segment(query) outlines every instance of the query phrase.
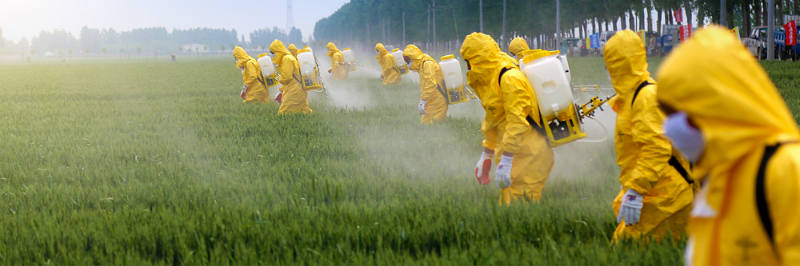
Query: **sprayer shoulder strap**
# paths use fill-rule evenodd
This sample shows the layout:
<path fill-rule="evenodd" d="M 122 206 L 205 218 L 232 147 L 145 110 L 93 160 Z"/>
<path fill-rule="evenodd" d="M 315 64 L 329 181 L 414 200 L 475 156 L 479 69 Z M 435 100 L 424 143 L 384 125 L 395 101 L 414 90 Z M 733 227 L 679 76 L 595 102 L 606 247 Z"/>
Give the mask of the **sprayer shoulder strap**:
<path fill-rule="evenodd" d="M 765 185 L 765 177 L 767 166 L 770 160 L 783 143 L 779 143 L 774 145 L 766 146 L 757 172 L 755 191 L 757 209 L 761 223 L 771 243 L 774 241 L 773 230 L 773 225 L 766 196 Z"/>
<path fill-rule="evenodd" d="M 643 88 L 652 84 L 647 81 L 644 81 L 639 85 L 635 91 L 631 101 L 631 106 L 632 108 L 638 95 Z"/>
<path fill-rule="evenodd" d="M 527 122 L 538 132 L 543 136 L 547 136 L 547 134 L 544 128 L 540 123 L 544 123 L 540 110 L 536 109 L 539 117 L 539 122 L 535 121 L 532 117 L 528 116 L 526 118 Z M 498 79 L 498 85 L 502 87 L 502 78 L 504 74 L 508 71 L 512 69 L 513 68 L 506 67 L 502 69 L 501 70 Z M 548 141 L 548 146 L 549 144 L 549 139 Z"/>
<path fill-rule="evenodd" d="M 451 104 L 450 103 L 448 96 L 447 98 L 446 87 L 443 87 L 444 82 L 443 80 L 437 83 L 436 81 L 435 83 L 437 91 L 439 91 L 442 96 L 447 104 Z M 426 60 L 422 62 L 422 63 L 420 71 L 424 71 L 424 67 L 425 63 L 432 62 L 436 63 L 435 61 L 431 60 Z"/>

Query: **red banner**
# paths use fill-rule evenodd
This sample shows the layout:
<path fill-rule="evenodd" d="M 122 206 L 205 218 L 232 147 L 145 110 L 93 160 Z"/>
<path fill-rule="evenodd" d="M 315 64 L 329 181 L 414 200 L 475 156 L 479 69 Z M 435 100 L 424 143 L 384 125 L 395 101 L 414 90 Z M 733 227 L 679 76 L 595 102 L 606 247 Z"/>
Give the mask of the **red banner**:
<path fill-rule="evenodd" d="M 676 24 L 682 24 L 683 20 L 683 16 L 682 9 L 680 8 L 675 10 L 674 11 L 674 15 Z"/>
<path fill-rule="evenodd" d="M 788 46 L 793 46 L 797 44 L 797 38 L 796 34 L 797 34 L 796 22 L 793 20 L 788 23 L 784 25 L 783 25 L 785 32 L 785 45 Z"/>
<path fill-rule="evenodd" d="M 682 42 L 687 40 L 691 37 L 692 33 L 692 29 L 691 24 L 687 25 L 680 26 L 679 30 L 680 32 L 680 41 Z"/>

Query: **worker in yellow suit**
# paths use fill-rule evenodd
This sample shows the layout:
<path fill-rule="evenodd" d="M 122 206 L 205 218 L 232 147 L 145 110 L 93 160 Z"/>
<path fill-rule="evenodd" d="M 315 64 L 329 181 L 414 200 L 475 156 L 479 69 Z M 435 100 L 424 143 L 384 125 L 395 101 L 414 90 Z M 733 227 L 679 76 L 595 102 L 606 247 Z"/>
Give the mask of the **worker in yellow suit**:
<path fill-rule="evenodd" d="M 257 61 L 248 55 L 242 47 L 236 46 L 233 51 L 233 56 L 235 59 L 237 68 L 242 69 L 242 76 L 244 84 L 242 96 L 245 103 L 253 102 L 260 103 L 266 103 L 269 99 L 267 90 L 264 79 L 261 73 L 261 68 Z"/>
<path fill-rule="evenodd" d="M 489 173 L 493 158 L 496 163 L 495 180 L 502 189 L 500 199 L 501 203 L 510 204 L 513 200 L 528 199 L 538 201 L 542 195 L 542 191 L 552 169 L 554 161 L 554 154 L 541 130 L 541 120 L 536 96 L 527 79 L 511 57 L 501 51 L 492 37 L 482 33 L 472 33 L 466 37 L 460 51 L 467 64 L 467 81 L 469 86 L 475 90 L 486 113 L 481 128 L 484 138 L 483 144 L 484 150 L 476 166 L 475 173 L 479 183 L 484 185 L 489 183 Z"/>
<path fill-rule="evenodd" d="M 306 92 L 302 87 L 300 81 L 300 69 L 296 58 L 292 56 L 288 50 L 281 41 L 276 39 L 270 44 L 270 52 L 274 55 L 272 59 L 280 75 L 278 82 L 282 85 L 281 89 L 282 99 L 278 114 L 295 113 L 302 113 L 309 114 L 313 112 L 309 105 Z"/>
<path fill-rule="evenodd" d="M 698 31 L 692 38 L 675 49 L 663 63 L 659 71 L 660 88 L 657 97 L 668 117 L 664 125 L 665 134 L 672 142 L 674 147 L 695 163 L 694 175 L 702 178 L 703 186 L 696 196 L 689 220 L 689 239 L 686 252 L 687 265 L 800 265 L 800 159 L 800 130 L 785 102 L 762 67 L 730 31 L 720 27 L 712 26 Z"/>
<path fill-rule="evenodd" d="M 293 44 L 290 44 L 288 47 L 288 49 L 293 57 L 297 58 L 297 55 L 299 51 L 297 47 Z"/>
<path fill-rule="evenodd" d="M 331 68 L 328 72 L 332 74 L 333 78 L 336 80 L 343 80 L 347 78 L 349 70 L 349 66 L 344 62 L 344 58 L 342 52 L 338 49 L 334 43 L 330 42 L 327 44 L 328 54 L 326 54 L 330 57 L 331 61 Z"/>
<path fill-rule="evenodd" d="M 378 54 L 376 58 L 381 67 L 382 71 L 381 77 L 383 80 L 383 84 L 385 85 L 398 83 L 401 79 L 401 75 L 393 55 L 386 49 L 382 43 L 377 43 L 375 48 Z"/>
<path fill-rule="evenodd" d="M 615 142 L 617 163 L 621 169 L 619 180 L 622 188 L 616 197 L 612 205 L 617 217 L 618 226 L 614 234 L 614 240 L 647 236 L 660 239 L 669 233 L 677 240 L 684 233 L 694 193 L 692 188 L 694 184 L 689 163 L 685 158 L 672 149 L 670 142 L 664 135 L 662 127 L 665 116 L 658 106 L 656 95 L 658 88 L 647 69 L 646 52 L 642 41 L 638 35 L 629 29 L 616 33 L 606 44 L 604 50 L 604 58 L 612 83 L 617 95 L 612 102 L 612 108 L 617 112 L 615 132 Z"/>
<path fill-rule="evenodd" d="M 418 107 L 421 117 L 421 123 L 426 124 L 431 124 L 442 121 L 447 117 L 448 103 L 445 94 L 444 78 L 439 64 L 431 57 L 423 53 L 416 45 L 408 45 L 403 52 L 403 56 L 407 64 L 411 64 L 408 69 L 419 73 L 421 95 Z"/>
<path fill-rule="evenodd" d="M 520 53 L 524 51 L 530 50 L 530 49 L 525 39 L 524 39 L 520 37 L 516 37 L 510 42 L 509 47 L 509 51 L 512 57 L 513 56 L 518 60 L 523 58 L 520 58 Z"/>

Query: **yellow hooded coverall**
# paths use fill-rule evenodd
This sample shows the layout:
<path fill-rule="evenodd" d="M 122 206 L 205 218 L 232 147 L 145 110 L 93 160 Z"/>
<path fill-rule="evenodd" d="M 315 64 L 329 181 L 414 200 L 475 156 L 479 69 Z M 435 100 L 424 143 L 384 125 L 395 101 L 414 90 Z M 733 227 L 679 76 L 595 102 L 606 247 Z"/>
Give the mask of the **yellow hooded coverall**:
<path fill-rule="evenodd" d="M 293 44 L 290 44 L 288 47 L 289 52 L 290 50 L 291 55 L 297 58 L 298 51 L 299 51 L 297 47 Z"/>
<path fill-rule="evenodd" d="M 688 227 L 690 237 L 686 252 L 687 264 L 704 265 L 800 265 L 800 161 L 800 135 L 796 122 L 776 88 L 760 65 L 729 30 L 713 26 L 699 31 L 670 54 L 659 70 L 660 87 L 657 97 L 664 108 L 685 112 L 689 119 L 704 136 L 705 148 L 694 169 L 695 176 L 703 178 L 703 188 L 696 196 Z M 757 178 L 767 146 L 782 144 L 764 165 L 762 183 Z M 768 227 L 773 228 L 771 240 L 767 231 Z M 769 217 L 766 224 L 762 222 L 762 217 Z M 758 206 L 766 207 L 761 213 Z M 758 197 L 758 191 L 764 192 Z"/>
<path fill-rule="evenodd" d="M 636 33 L 630 30 L 625 30 L 616 33 L 607 43 L 604 49 L 604 59 L 616 93 L 613 108 L 617 113 L 615 139 L 617 162 L 621 169 L 619 178 L 622 188 L 612 204 L 615 215 L 618 214 L 623 196 L 629 188 L 644 196 L 640 219 L 637 224 L 626 226 L 624 222 L 619 224 L 614 235 L 614 240 L 631 237 L 636 238 L 648 234 L 658 240 L 670 232 L 675 239 L 679 238 L 684 232 L 693 197 L 693 181 L 690 175 L 691 169 L 687 160 L 673 150 L 669 140 L 664 136 L 663 123 L 665 116 L 659 108 L 656 97 L 657 87 L 647 69 L 646 54 L 643 43 Z M 669 164 L 670 160 L 679 163 L 681 170 L 688 176 L 684 178 L 679 170 Z"/>
<path fill-rule="evenodd" d="M 313 112 L 309 105 L 306 91 L 303 90 L 300 81 L 300 74 L 299 65 L 295 57 L 293 57 L 281 41 L 276 39 L 270 44 L 270 51 L 275 54 L 272 58 L 273 62 L 277 67 L 280 76 L 278 81 L 282 84 L 281 90 L 283 95 L 281 104 L 278 112 L 279 114 L 294 113 L 304 113 L 309 114 Z"/>
<path fill-rule="evenodd" d="M 326 54 L 330 57 L 332 66 L 331 67 L 332 75 L 335 80 L 343 80 L 347 78 L 349 70 L 349 65 L 345 64 L 343 54 L 338 49 L 334 43 L 330 42 L 327 44 L 328 54 Z"/>
<path fill-rule="evenodd" d="M 269 100 L 268 91 L 264 82 L 264 79 L 261 73 L 261 68 L 257 61 L 248 55 L 242 47 L 236 46 L 233 51 L 233 55 L 236 59 L 236 64 L 237 68 L 243 69 L 242 75 L 244 84 L 246 88 L 246 98 L 242 101 L 245 103 L 252 102 L 265 103 Z"/>
<path fill-rule="evenodd" d="M 533 128 L 540 123 L 537 98 L 527 79 L 512 59 L 500 50 L 496 42 L 488 35 L 481 33 L 472 33 L 465 38 L 460 53 L 470 67 L 467 73 L 468 85 L 475 90 L 486 113 L 481 128 L 484 138 L 483 147 L 494 151 L 495 163 L 499 162 L 500 155 L 505 152 L 513 154 L 511 174 L 511 186 L 503 190 L 499 200 L 503 203 L 510 204 L 512 200 L 526 198 L 539 200 L 546 181 L 552 169 L 554 161 L 553 153 L 544 136 Z M 500 74 L 503 69 L 507 69 L 500 80 Z M 528 120 L 534 121 L 537 125 L 531 125 Z"/>
<path fill-rule="evenodd" d="M 509 52 L 518 59 L 522 59 L 518 57 L 521 52 L 522 52 L 530 49 L 525 39 L 524 39 L 520 37 L 517 37 L 513 39 L 509 45 Z"/>
<path fill-rule="evenodd" d="M 421 116 L 421 123 L 426 124 L 430 124 L 443 121 L 446 117 L 448 108 L 448 104 L 444 94 L 444 78 L 440 67 L 436 61 L 428 55 L 423 53 L 416 45 L 408 45 L 403 52 L 403 56 L 408 58 L 412 61 L 409 69 L 419 73 L 421 94 L 419 99 L 426 101 L 425 108 L 425 114 Z"/>
<path fill-rule="evenodd" d="M 397 65 L 393 55 L 386 49 L 382 43 L 377 43 L 375 48 L 378 53 L 376 57 L 382 69 L 382 76 L 384 85 L 390 84 L 394 84 L 398 83 L 401 79 L 401 74 L 399 73 Z"/>

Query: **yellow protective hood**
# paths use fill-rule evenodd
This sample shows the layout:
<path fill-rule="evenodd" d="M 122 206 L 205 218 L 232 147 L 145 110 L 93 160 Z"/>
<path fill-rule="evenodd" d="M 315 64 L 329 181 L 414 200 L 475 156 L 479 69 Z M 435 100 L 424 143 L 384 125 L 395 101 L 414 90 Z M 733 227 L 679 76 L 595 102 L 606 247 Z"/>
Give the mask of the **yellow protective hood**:
<path fill-rule="evenodd" d="M 237 68 L 244 68 L 246 62 L 253 59 L 246 52 L 242 47 L 238 46 L 236 46 L 233 51 L 233 55 L 236 60 L 236 64 Z"/>
<path fill-rule="evenodd" d="M 511 42 L 509 46 L 509 52 L 514 55 L 517 56 L 522 52 L 530 49 L 525 39 L 524 39 L 520 37 L 515 37 Z"/>
<path fill-rule="evenodd" d="M 379 63 L 382 57 L 389 53 L 388 51 L 382 43 L 377 43 L 375 47 L 375 48 L 378 53 L 378 54 L 376 57 Z"/>
<path fill-rule="evenodd" d="M 428 55 L 423 53 L 418 47 L 410 43 L 403 52 L 403 57 L 407 57 L 411 60 L 411 64 L 408 69 L 414 71 L 418 71 L 421 69 L 422 63 L 426 61 L 431 60 L 436 61 Z"/>
<path fill-rule="evenodd" d="M 273 62 L 276 66 L 280 66 L 280 63 L 285 55 L 290 55 L 290 52 L 284 45 L 280 40 L 276 39 L 270 44 L 270 51 L 276 55 L 272 58 Z"/>
<path fill-rule="evenodd" d="M 332 56 L 334 53 L 339 52 L 340 52 L 339 50 L 334 43 L 330 42 L 326 46 L 328 50 L 328 56 Z"/>
<path fill-rule="evenodd" d="M 716 170 L 734 170 L 740 159 L 751 153 L 763 150 L 765 145 L 792 140 L 797 140 L 799 136 L 797 125 L 781 96 L 763 69 L 754 58 L 729 30 L 715 26 L 701 30 L 689 40 L 673 51 L 660 68 L 658 98 L 662 105 L 687 113 L 691 121 L 698 127 L 705 137 L 706 148 L 695 169 L 699 177 L 705 177 L 712 166 Z"/>
<path fill-rule="evenodd" d="M 655 82 L 651 79 L 646 58 L 646 53 L 643 42 L 637 34 L 630 30 L 624 30 L 616 33 L 606 44 L 604 50 L 604 59 L 614 88 L 617 94 L 617 100 L 621 109 L 629 109 L 631 98 L 639 85 L 645 81 Z"/>
<path fill-rule="evenodd" d="M 460 50 L 462 58 L 466 60 L 470 66 L 470 70 L 467 73 L 467 81 L 469 86 L 474 89 L 479 96 L 486 95 L 486 89 L 490 88 L 491 83 L 498 83 L 497 79 L 502 69 L 516 67 L 514 59 L 501 51 L 498 45 L 491 36 L 481 33 L 472 33 L 466 37 Z"/>
<path fill-rule="evenodd" d="M 298 49 L 294 44 L 290 44 L 288 47 L 288 49 L 291 53 L 292 55 L 296 57 L 298 53 Z"/>

